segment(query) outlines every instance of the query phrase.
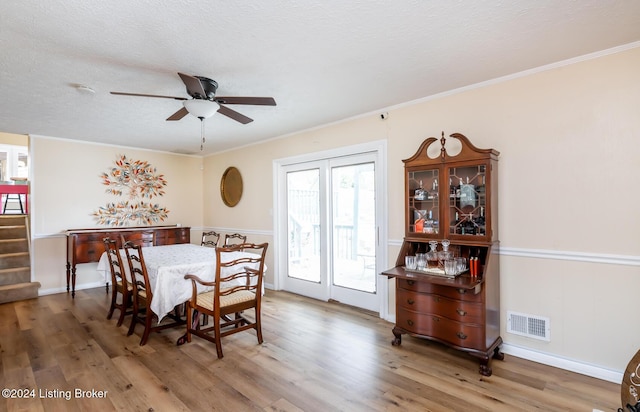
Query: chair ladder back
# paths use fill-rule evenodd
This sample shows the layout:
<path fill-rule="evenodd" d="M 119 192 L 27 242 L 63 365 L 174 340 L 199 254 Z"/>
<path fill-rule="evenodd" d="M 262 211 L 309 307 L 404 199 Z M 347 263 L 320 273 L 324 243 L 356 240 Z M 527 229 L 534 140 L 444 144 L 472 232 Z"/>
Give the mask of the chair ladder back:
<path fill-rule="evenodd" d="M 121 256 L 117 245 L 117 241 L 109 238 L 104 238 L 105 250 L 106 251 L 111 273 L 113 287 L 117 286 L 119 281 L 123 288 L 127 288 L 129 282 L 125 275 L 125 268 L 123 264 Z"/>
<path fill-rule="evenodd" d="M 227 246 L 240 243 L 241 244 L 246 243 L 247 239 L 247 236 L 239 233 L 236 233 L 232 234 L 225 234 L 224 246 Z"/>
<path fill-rule="evenodd" d="M 260 244 L 243 243 L 239 244 L 221 247 L 216 250 L 217 265 L 215 285 L 217 295 L 222 296 L 229 295 L 240 290 L 247 290 L 256 293 L 257 297 L 261 295 L 263 270 L 266 251 L 268 243 Z M 231 254 L 236 254 L 239 252 L 244 252 L 241 256 L 236 255 L 234 259 Z M 243 279 L 245 280 L 241 283 L 237 281 Z"/>
<path fill-rule="evenodd" d="M 207 231 L 202 233 L 202 237 L 201 246 L 204 246 L 217 247 L 220 239 L 220 234 L 214 231 Z"/>
<path fill-rule="evenodd" d="M 148 306 L 152 299 L 152 292 L 149 286 L 149 281 L 148 274 L 144 260 L 142 249 L 143 245 L 135 244 L 129 240 L 123 244 L 127 258 L 131 275 L 132 283 L 137 291 L 136 296 L 142 291 L 146 297 L 146 305 Z"/>
<path fill-rule="evenodd" d="M 127 277 L 127 268 L 124 266 L 117 240 L 114 240 L 107 237 L 103 239 L 110 269 L 112 289 L 111 294 L 111 302 L 106 319 L 111 319 L 115 309 L 120 309 L 120 315 L 117 322 L 118 328 L 122 324 L 126 315 L 132 314 L 132 309 L 133 289 Z M 121 300 L 118 304 L 118 295 L 121 295 Z"/>
<path fill-rule="evenodd" d="M 180 318 L 180 314 L 178 308 L 179 305 L 174 308 L 174 313 L 165 316 L 173 321 L 166 323 L 155 323 L 158 317 L 151 308 L 151 304 L 153 296 L 149 281 L 148 272 L 145 263 L 143 253 L 143 246 L 132 242 L 125 242 L 124 247 L 129 265 L 132 279 L 134 279 L 134 307 L 132 321 L 127 334 L 129 336 L 134 332 L 136 324 L 140 323 L 144 325 L 144 331 L 139 345 L 145 345 L 151 332 L 184 325 L 185 321 Z M 142 299 L 145 305 L 139 304 Z"/>

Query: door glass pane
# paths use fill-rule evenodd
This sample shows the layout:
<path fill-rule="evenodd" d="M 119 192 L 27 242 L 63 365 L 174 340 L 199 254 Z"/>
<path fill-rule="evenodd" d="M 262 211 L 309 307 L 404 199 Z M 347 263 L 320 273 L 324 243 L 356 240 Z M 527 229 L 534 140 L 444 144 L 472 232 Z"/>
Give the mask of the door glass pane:
<path fill-rule="evenodd" d="M 287 173 L 288 243 L 288 276 L 295 278 L 316 282 L 320 282 L 320 209 L 319 205 L 320 199 L 319 183 L 320 173 L 319 169 L 314 169 Z"/>
<path fill-rule="evenodd" d="M 439 169 L 424 170 L 409 172 L 408 176 L 409 180 L 408 184 L 409 188 L 406 217 L 408 217 L 408 231 L 416 233 L 439 234 L 440 229 L 439 224 L 440 219 L 439 212 Z"/>
<path fill-rule="evenodd" d="M 375 193 L 374 164 L 369 162 L 364 164 L 335 167 L 331 169 L 332 183 L 332 205 L 333 285 L 369 292 L 376 292 L 375 261 L 376 232 L 375 211 Z"/>
<path fill-rule="evenodd" d="M 475 166 L 455 167 L 449 169 L 450 183 L 449 217 L 450 223 L 449 233 L 453 234 L 486 236 L 486 225 L 485 218 L 487 210 L 487 202 L 485 190 L 486 176 L 486 165 L 473 165 Z"/>

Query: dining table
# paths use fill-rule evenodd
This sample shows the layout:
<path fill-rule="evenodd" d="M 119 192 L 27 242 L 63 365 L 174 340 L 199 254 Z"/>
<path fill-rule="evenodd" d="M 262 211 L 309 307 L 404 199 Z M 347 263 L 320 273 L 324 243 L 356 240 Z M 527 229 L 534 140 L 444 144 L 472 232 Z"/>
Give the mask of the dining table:
<path fill-rule="evenodd" d="M 153 296 L 150 307 L 158 317 L 158 323 L 178 305 L 188 301 L 192 295 L 192 281 L 183 278 L 187 274 L 193 274 L 206 281 L 214 281 L 216 271 L 216 252 L 215 248 L 186 243 L 169 245 L 142 247 L 142 254 L 148 274 L 150 286 Z M 101 257 L 98 263 L 97 270 L 103 274 L 107 285 L 111 279 L 110 268 L 106 251 Z M 237 251 L 235 252 L 226 252 L 225 260 L 234 260 L 240 257 L 256 257 L 255 253 Z M 126 253 L 122 248 L 120 251 L 125 269 L 125 274 L 130 281 L 131 278 L 127 263 Z M 202 293 L 214 288 L 198 285 L 198 292 Z M 221 276 L 225 277 L 225 270 L 229 273 L 234 271 L 235 267 L 223 268 Z M 243 265 L 258 269 L 258 263 Z M 242 284 L 242 280 L 238 279 L 238 284 Z"/>

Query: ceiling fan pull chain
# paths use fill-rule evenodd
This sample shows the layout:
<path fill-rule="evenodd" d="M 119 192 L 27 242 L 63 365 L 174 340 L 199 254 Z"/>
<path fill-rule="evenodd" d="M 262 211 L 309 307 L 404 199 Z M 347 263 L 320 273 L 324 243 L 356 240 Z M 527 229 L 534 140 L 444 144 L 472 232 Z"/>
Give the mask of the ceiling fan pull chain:
<path fill-rule="evenodd" d="M 202 117 L 200 117 L 201 125 L 201 145 L 200 150 L 203 151 L 203 147 L 205 142 L 205 135 L 204 122 L 204 118 Z"/>

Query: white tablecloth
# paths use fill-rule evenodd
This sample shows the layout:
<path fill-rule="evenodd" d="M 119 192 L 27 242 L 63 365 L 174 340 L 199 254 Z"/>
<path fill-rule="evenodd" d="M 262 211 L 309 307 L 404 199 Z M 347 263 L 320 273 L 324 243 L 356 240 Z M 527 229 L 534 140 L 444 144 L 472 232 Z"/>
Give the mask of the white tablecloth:
<path fill-rule="evenodd" d="M 216 260 L 215 249 L 192 244 L 177 244 L 173 245 L 144 247 L 142 250 L 153 294 L 151 308 L 158 316 L 160 320 L 177 305 L 190 300 L 192 292 L 191 281 L 183 279 L 186 274 L 193 274 L 206 281 L 213 281 L 215 276 Z M 104 273 L 106 283 L 110 281 L 110 270 L 107 256 L 105 251 L 98 264 L 98 270 Z M 232 252 L 227 260 L 231 260 L 244 256 L 257 256 L 247 252 Z M 123 263 L 127 268 L 127 279 L 129 276 L 126 255 L 122 249 Z M 258 265 L 253 265 L 256 270 Z"/>

